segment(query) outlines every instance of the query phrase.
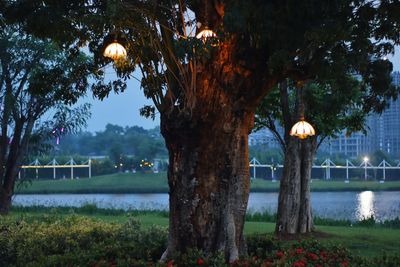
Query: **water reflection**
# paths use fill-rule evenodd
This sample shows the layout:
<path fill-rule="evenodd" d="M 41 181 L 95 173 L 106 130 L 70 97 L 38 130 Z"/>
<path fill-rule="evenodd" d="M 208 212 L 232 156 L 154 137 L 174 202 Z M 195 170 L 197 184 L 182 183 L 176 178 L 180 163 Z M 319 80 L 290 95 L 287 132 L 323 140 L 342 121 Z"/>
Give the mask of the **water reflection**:
<path fill-rule="evenodd" d="M 346 219 L 356 221 L 374 215 L 375 219 L 379 221 L 395 219 L 396 217 L 400 217 L 400 191 L 379 191 L 375 192 L 367 191 L 362 192 L 312 192 L 311 197 L 313 214 L 320 217 L 339 219 Z M 90 203 L 102 208 L 135 209 L 155 209 L 168 210 L 168 194 L 80 194 L 54 194 L 52 195 L 16 195 L 13 201 L 13 205 L 31 206 L 35 205 L 54 206 L 81 206 Z M 276 213 L 278 198 L 278 193 L 251 193 L 249 198 L 248 213 L 268 211 L 270 213 Z"/>
<path fill-rule="evenodd" d="M 358 194 L 357 201 L 358 199 L 358 204 L 356 214 L 358 220 L 369 218 L 373 216 L 375 217 L 374 200 L 375 199 L 374 192 L 370 191 L 365 191 L 363 192 Z"/>

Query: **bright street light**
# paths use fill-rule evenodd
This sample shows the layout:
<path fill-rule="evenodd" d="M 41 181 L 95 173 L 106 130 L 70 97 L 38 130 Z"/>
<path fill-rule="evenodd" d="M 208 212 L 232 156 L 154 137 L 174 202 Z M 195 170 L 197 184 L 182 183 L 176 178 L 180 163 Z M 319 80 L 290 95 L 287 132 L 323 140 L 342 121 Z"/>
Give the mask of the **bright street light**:
<path fill-rule="evenodd" d="M 365 174 L 365 180 L 367 180 L 367 164 L 369 160 L 369 158 L 368 157 L 364 157 L 363 160 L 364 160 Z"/>

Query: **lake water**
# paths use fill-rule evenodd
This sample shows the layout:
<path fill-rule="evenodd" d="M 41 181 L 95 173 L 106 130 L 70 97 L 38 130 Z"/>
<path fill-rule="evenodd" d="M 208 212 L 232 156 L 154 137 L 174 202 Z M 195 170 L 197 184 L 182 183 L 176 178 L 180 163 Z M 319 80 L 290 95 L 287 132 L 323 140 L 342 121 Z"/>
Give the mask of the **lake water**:
<path fill-rule="evenodd" d="M 393 219 L 400 216 L 400 191 L 381 191 L 377 192 L 367 191 L 361 192 L 313 192 L 311 195 L 312 200 L 313 214 L 322 217 L 340 219 L 358 220 L 369 217 L 372 215 L 378 220 Z M 63 206 L 71 206 L 78 207 L 87 204 L 95 204 L 101 208 L 107 208 L 153 210 L 168 210 L 168 194 L 162 194 L 57 194 L 43 195 L 39 194 L 29 195 L 16 195 L 13 200 L 13 205 L 28 206 L 41 205 L 50 207 Z M 271 213 L 276 213 L 278 196 L 278 193 L 251 193 L 249 199 L 248 212 L 258 212 L 267 211 Z"/>

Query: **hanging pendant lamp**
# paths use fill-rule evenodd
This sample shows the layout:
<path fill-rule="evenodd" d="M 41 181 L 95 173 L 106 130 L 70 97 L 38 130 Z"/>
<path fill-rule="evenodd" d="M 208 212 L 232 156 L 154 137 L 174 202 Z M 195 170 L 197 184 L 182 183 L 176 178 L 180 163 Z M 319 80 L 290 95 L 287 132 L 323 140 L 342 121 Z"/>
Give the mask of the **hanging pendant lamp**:
<path fill-rule="evenodd" d="M 310 136 L 311 136 L 315 135 L 315 131 L 311 124 L 304 120 L 304 118 L 294 124 L 290 131 L 290 135 L 293 136 L 297 137 L 300 139 L 304 139 Z"/>
<path fill-rule="evenodd" d="M 206 42 L 208 38 L 215 38 L 217 36 L 215 32 L 211 30 L 206 26 L 205 28 L 196 35 L 196 39 L 197 38 L 203 41 L 204 42 Z"/>
<path fill-rule="evenodd" d="M 119 43 L 115 40 L 114 41 L 114 42 L 108 45 L 105 49 L 103 55 L 106 57 L 108 57 L 114 60 L 117 60 L 126 58 L 127 54 L 126 49 Z"/>
<path fill-rule="evenodd" d="M 298 88 L 299 92 L 298 93 L 299 108 L 300 120 L 292 126 L 291 130 L 290 131 L 290 136 L 298 137 L 300 139 L 304 139 L 308 137 L 316 135 L 315 134 L 315 130 L 311 124 L 304 120 L 304 111 L 303 92 L 302 83 L 300 83 L 301 88 Z"/>

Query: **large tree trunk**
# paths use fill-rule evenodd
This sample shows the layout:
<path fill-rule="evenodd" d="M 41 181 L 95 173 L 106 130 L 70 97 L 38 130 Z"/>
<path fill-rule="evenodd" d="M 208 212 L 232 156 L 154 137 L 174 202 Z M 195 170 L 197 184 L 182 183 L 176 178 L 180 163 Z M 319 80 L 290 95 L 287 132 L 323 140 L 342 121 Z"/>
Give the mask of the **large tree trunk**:
<path fill-rule="evenodd" d="M 169 226 L 169 240 L 167 249 L 162 258 L 169 256 L 176 252 L 184 252 L 189 248 L 195 248 L 203 250 L 207 254 L 219 251 L 225 253 L 226 259 L 231 262 L 237 259 L 241 255 L 246 253 L 246 247 L 243 234 L 244 220 L 247 206 L 249 190 L 248 136 L 253 126 L 255 105 L 242 104 L 242 99 L 236 99 L 228 95 L 233 92 L 218 86 L 215 82 L 211 84 L 213 74 L 209 74 L 198 78 L 202 80 L 196 90 L 196 104 L 190 114 L 183 113 L 176 109 L 170 114 L 161 114 L 161 131 L 165 139 L 169 154 L 169 167 L 168 171 L 170 215 Z"/>
<path fill-rule="evenodd" d="M 284 236 L 292 234 L 307 233 L 313 231 L 313 222 L 311 206 L 310 191 L 310 182 L 312 165 L 317 146 L 317 140 L 314 136 L 301 140 L 295 137 L 289 137 L 287 141 L 283 174 L 281 178 L 278 206 L 276 229 L 275 231 L 278 236 Z"/>

